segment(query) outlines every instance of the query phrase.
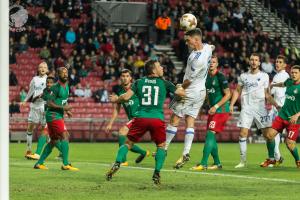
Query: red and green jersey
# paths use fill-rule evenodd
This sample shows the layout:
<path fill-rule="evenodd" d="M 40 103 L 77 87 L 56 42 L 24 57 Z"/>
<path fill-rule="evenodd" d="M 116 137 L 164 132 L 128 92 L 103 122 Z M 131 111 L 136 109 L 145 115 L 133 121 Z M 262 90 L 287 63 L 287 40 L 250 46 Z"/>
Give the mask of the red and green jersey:
<path fill-rule="evenodd" d="M 283 106 L 279 112 L 278 116 L 285 120 L 289 121 L 291 116 L 292 116 L 300 112 L 300 84 L 295 84 L 295 82 L 291 79 L 287 79 L 284 83 L 284 84 L 286 87 L 286 92 L 285 94 L 286 98 Z M 297 124 L 300 124 L 300 117 L 297 122 Z"/>
<path fill-rule="evenodd" d="M 49 98 L 50 98 L 51 93 L 51 89 L 49 88 L 50 89 L 46 88 L 43 90 L 43 92 L 42 99 L 47 102 Z M 46 112 L 48 107 L 47 104 L 48 103 L 46 103 L 44 107 L 45 112 Z"/>
<path fill-rule="evenodd" d="M 67 83 L 63 84 L 59 82 L 56 82 L 51 88 L 51 93 L 48 98 L 48 102 L 51 101 L 52 101 L 57 105 L 63 106 L 67 104 L 67 102 L 69 94 L 69 87 Z M 61 109 L 56 109 L 49 107 L 48 108 L 46 112 L 46 121 L 48 122 L 52 122 L 52 121 L 64 118 L 64 111 L 61 107 Z"/>
<path fill-rule="evenodd" d="M 220 72 L 218 72 L 214 75 L 208 75 L 206 81 L 206 87 L 209 103 L 209 104 L 211 107 L 218 103 L 223 97 L 224 96 L 224 92 L 223 90 L 228 88 L 228 82 L 224 75 Z M 226 101 L 224 104 L 217 109 L 216 113 L 225 113 L 230 112 L 229 105 L 229 101 Z"/>
<path fill-rule="evenodd" d="M 139 101 L 138 97 L 134 94 L 130 99 L 131 100 L 122 103 L 122 105 L 126 113 L 129 120 L 131 120 L 134 116 L 135 118 L 135 114 L 139 106 Z M 116 94 L 119 96 L 127 92 L 126 91 L 122 86 L 121 86 L 117 88 Z"/>
<path fill-rule="evenodd" d="M 136 117 L 139 118 L 157 118 L 163 120 L 164 120 L 164 116 L 163 107 L 166 96 L 168 92 L 174 93 L 176 89 L 175 85 L 170 82 L 158 77 L 144 77 L 134 82 L 131 88 L 133 92 L 137 95 L 139 101 L 139 105 L 140 105 L 136 113 Z"/>

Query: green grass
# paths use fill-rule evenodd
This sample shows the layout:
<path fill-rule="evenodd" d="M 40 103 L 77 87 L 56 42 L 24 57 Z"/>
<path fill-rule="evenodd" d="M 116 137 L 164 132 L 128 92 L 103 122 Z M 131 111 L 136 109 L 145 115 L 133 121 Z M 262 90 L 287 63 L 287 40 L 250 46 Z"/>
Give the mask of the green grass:
<path fill-rule="evenodd" d="M 266 147 L 262 144 L 254 144 L 248 145 L 248 168 L 236 170 L 234 167 L 239 161 L 239 149 L 238 144 L 219 144 L 220 157 L 223 165 L 223 170 L 199 172 L 192 172 L 188 169 L 194 165 L 201 159 L 203 144 L 193 144 L 191 155 L 191 161 L 182 169 L 176 172 L 171 168 L 181 154 L 183 147 L 183 143 L 171 144 L 164 167 L 165 171 L 161 171 L 162 181 L 162 185 L 159 187 L 153 185 L 151 179 L 153 171 L 154 161 L 152 157 L 147 158 L 138 166 L 133 163 L 137 155 L 130 152 L 127 157 L 131 167 L 122 167 L 110 183 L 105 181 L 104 174 L 108 170 L 109 166 L 114 160 L 117 149 L 117 144 L 113 143 L 71 143 L 70 150 L 70 159 L 73 165 L 80 168 L 80 172 L 60 171 L 61 162 L 54 158 L 59 154 L 55 149 L 46 162 L 46 164 L 50 169 L 46 171 L 33 169 L 34 161 L 26 160 L 23 156 L 25 148 L 25 144 L 10 144 L 10 199 L 66 199 L 70 200 L 77 199 L 82 199 L 86 200 L 93 199 L 147 199 L 151 200 L 164 199 L 209 199 L 299 199 L 298 193 L 300 185 L 300 169 L 296 169 L 293 159 L 290 154 L 286 149 L 284 145 L 281 146 L 282 153 L 285 158 L 284 164 L 280 167 L 263 169 L 258 166 L 260 162 L 264 160 L 266 156 Z M 143 143 L 141 146 L 154 152 L 155 148 L 153 144 Z"/>

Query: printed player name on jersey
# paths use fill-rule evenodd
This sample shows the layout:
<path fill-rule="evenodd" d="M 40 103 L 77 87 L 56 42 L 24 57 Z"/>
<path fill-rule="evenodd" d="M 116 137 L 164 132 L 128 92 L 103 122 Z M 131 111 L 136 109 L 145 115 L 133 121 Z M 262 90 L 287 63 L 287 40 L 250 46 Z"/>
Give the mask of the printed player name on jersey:
<path fill-rule="evenodd" d="M 145 83 L 157 84 L 156 83 L 156 79 L 150 80 L 152 79 L 145 79 Z"/>

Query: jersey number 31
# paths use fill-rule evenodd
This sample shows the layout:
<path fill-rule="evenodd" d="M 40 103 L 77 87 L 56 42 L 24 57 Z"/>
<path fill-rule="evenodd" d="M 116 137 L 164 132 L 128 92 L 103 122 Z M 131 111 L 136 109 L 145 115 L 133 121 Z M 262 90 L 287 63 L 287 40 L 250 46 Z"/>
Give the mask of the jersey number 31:
<path fill-rule="evenodd" d="M 142 89 L 143 96 L 142 101 L 142 105 L 156 105 L 154 106 L 158 105 L 158 99 L 159 87 L 157 86 L 143 86 Z M 154 90 L 154 102 L 152 102 L 152 93 Z"/>

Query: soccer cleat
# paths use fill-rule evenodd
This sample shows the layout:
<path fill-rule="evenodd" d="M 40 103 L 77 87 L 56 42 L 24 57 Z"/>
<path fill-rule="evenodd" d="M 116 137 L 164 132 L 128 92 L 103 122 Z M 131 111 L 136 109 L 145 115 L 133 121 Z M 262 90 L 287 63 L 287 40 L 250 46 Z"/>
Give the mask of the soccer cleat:
<path fill-rule="evenodd" d="M 48 169 L 44 164 L 35 164 L 34 167 L 34 169 L 49 170 Z"/>
<path fill-rule="evenodd" d="M 161 184 L 160 177 L 160 173 L 156 171 L 154 171 L 154 173 L 152 177 L 152 179 L 155 185 L 160 185 Z"/>
<path fill-rule="evenodd" d="M 120 163 L 116 162 L 117 163 L 114 163 L 110 170 L 106 173 L 106 180 L 109 181 L 111 180 L 113 175 L 118 171 L 120 167 Z"/>
<path fill-rule="evenodd" d="M 28 159 L 32 159 L 28 156 L 32 155 L 32 152 L 28 150 L 27 150 L 24 157 Z"/>
<path fill-rule="evenodd" d="M 282 164 L 284 160 L 283 156 L 282 158 L 281 156 L 279 160 L 276 160 L 275 166 L 278 166 Z"/>
<path fill-rule="evenodd" d="M 300 168 L 300 161 L 296 161 L 296 164 L 297 168 Z"/>
<path fill-rule="evenodd" d="M 121 163 L 121 166 L 129 166 L 129 164 L 126 160 L 125 162 Z"/>
<path fill-rule="evenodd" d="M 267 158 L 265 161 L 260 164 L 260 167 L 273 167 L 276 163 L 276 161 L 274 160 L 270 160 L 272 159 Z"/>
<path fill-rule="evenodd" d="M 141 154 L 139 155 L 135 161 L 136 165 L 137 164 L 143 161 L 146 156 L 147 158 L 150 154 L 150 152 L 151 151 L 147 150 L 145 155 Z"/>
<path fill-rule="evenodd" d="M 40 156 L 41 155 L 35 154 L 29 154 L 28 156 L 27 154 L 27 159 L 35 160 L 39 160 Z"/>
<path fill-rule="evenodd" d="M 187 155 L 184 155 L 178 159 L 174 167 L 175 169 L 179 169 L 183 167 L 190 159 L 190 155 L 189 154 L 185 154 Z"/>
<path fill-rule="evenodd" d="M 241 161 L 238 165 L 235 166 L 235 168 L 242 168 L 246 167 L 246 162 L 245 161 Z"/>
<path fill-rule="evenodd" d="M 191 168 L 190 169 L 194 171 L 200 171 L 207 170 L 207 167 L 200 164 L 197 165 Z"/>
<path fill-rule="evenodd" d="M 63 170 L 75 171 L 79 171 L 79 169 L 74 167 L 70 164 L 65 166 L 63 164 L 61 168 Z"/>
<path fill-rule="evenodd" d="M 221 164 L 215 165 L 215 164 L 206 168 L 209 170 L 217 170 L 222 169 L 222 165 Z"/>

